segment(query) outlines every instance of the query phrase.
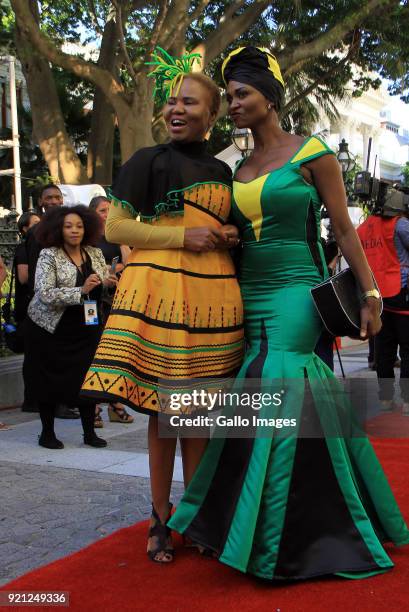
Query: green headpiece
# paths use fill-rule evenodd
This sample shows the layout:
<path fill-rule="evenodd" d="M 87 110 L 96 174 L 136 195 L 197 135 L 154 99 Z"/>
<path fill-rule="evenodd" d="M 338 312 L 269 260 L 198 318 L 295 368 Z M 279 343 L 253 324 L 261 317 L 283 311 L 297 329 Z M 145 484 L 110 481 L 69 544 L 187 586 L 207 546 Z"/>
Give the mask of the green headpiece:
<path fill-rule="evenodd" d="M 201 64 L 201 55 L 198 53 L 185 54 L 179 58 L 174 58 L 161 47 L 156 47 L 152 55 L 153 61 L 146 63 L 157 67 L 146 76 L 155 78 L 155 87 L 153 96 L 157 98 L 164 105 L 174 89 L 177 96 L 178 94 L 184 77 L 192 71 L 192 67 L 195 61 Z"/>

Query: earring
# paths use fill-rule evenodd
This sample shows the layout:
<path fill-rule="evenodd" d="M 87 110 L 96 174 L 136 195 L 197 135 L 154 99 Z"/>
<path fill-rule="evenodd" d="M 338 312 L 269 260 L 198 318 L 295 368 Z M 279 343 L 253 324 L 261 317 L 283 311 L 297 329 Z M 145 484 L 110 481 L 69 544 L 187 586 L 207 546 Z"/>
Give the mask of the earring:
<path fill-rule="evenodd" d="M 270 110 L 272 109 L 272 105 L 270 102 L 267 106 L 267 109 Z"/>

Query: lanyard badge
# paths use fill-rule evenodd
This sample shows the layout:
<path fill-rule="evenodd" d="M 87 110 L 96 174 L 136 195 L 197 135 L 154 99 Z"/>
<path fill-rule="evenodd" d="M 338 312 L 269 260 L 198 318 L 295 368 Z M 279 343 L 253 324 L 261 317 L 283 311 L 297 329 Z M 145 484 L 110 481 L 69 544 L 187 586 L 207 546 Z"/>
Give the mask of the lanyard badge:
<path fill-rule="evenodd" d="M 98 325 L 99 321 L 98 317 L 97 302 L 93 300 L 84 300 L 84 307 L 85 325 Z"/>

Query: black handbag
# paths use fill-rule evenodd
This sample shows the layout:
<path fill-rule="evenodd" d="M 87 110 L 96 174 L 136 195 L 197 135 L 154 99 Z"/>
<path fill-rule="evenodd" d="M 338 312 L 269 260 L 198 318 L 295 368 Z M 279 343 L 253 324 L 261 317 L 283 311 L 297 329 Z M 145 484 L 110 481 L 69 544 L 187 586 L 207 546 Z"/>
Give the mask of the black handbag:
<path fill-rule="evenodd" d="M 8 295 L 7 295 L 6 300 L 2 307 L 2 314 L 4 322 L 3 327 L 3 335 L 5 343 L 8 349 L 16 354 L 20 354 L 24 352 L 24 338 L 22 325 L 15 322 L 12 300 L 13 292 L 13 288 L 15 285 L 16 265 L 14 260 L 12 268 L 11 276 Z"/>
<path fill-rule="evenodd" d="M 326 329 L 334 336 L 348 336 L 352 338 L 360 338 L 360 323 L 361 297 L 362 293 L 353 273 L 349 267 L 325 280 L 315 287 L 311 289 L 311 294 L 316 307 Z M 379 290 L 375 280 L 374 280 L 375 287 Z"/>

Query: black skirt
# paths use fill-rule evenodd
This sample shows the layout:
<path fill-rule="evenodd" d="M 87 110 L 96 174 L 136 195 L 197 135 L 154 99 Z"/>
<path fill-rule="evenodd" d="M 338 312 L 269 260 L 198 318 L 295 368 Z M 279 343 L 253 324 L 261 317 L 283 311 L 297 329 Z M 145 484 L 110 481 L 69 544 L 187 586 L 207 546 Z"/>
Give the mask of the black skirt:
<path fill-rule="evenodd" d="M 84 318 L 84 309 L 82 305 L 76 305 L 67 307 L 54 333 L 50 333 L 28 318 L 26 323 L 25 346 L 25 358 L 24 369 L 26 386 L 30 397 L 39 402 L 55 402 L 75 405 L 77 401 L 83 380 L 94 356 L 102 330 L 102 325 L 85 325 Z"/>

